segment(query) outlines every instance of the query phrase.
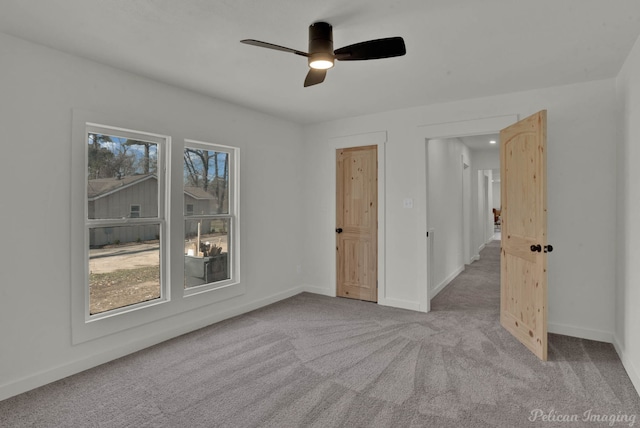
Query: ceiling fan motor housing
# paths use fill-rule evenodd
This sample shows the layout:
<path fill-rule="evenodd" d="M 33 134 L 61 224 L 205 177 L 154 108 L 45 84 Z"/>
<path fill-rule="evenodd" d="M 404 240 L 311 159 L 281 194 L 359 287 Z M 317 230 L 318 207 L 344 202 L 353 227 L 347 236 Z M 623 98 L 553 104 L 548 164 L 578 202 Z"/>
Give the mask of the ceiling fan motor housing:
<path fill-rule="evenodd" d="M 329 68 L 333 66 L 334 60 L 333 47 L 332 26 L 325 22 L 316 22 L 309 27 L 309 59 L 308 57 L 309 66 L 313 68 Z M 319 61 L 325 65 L 320 66 L 314 65 Z"/>

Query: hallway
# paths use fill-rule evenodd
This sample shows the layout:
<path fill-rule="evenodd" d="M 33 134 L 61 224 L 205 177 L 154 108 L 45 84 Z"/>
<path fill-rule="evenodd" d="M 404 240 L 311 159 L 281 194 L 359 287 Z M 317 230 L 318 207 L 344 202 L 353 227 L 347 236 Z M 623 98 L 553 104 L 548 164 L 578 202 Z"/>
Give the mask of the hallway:
<path fill-rule="evenodd" d="M 494 239 L 481 251 L 479 260 L 465 266 L 465 270 L 454 279 L 431 301 L 431 311 L 454 310 L 481 310 L 494 313 L 499 318 L 500 292 L 500 241 Z"/>

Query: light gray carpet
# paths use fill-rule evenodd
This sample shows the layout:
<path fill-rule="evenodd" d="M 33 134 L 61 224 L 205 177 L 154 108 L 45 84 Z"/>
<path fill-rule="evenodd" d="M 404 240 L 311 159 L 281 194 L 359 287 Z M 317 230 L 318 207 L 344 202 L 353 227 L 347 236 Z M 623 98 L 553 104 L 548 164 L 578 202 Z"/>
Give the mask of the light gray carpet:
<path fill-rule="evenodd" d="M 484 250 L 479 261 L 474 263 L 434 299 L 431 314 L 422 314 L 358 301 L 325 297 L 306 293 L 189 334 L 13 398 L 0 402 L 0 427 L 406 427 L 630 426 L 630 418 L 640 414 L 640 401 L 612 346 L 608 344 L 550 334 L 549 362 L 541 362 L 499 326 L 499 243 L 494 243 Z M 543 413 L 534 421 L 529 420 L 537 408 Z M 585 417 L 600 418 L 600 422 L 585 420 Z M 561 422 L 564 417 L 575 422 Z"/>

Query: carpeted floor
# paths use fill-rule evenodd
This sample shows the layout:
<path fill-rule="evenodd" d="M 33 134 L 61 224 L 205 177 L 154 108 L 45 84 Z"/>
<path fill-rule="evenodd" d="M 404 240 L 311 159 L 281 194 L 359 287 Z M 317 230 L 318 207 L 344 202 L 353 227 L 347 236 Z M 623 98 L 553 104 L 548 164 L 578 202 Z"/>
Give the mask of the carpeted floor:
<path fill-rule="evenodd" d="M 484 249 L 479 260 L 471 265 L 432 301 L 432 312 L 426 314 L 375 305 L 370 303 L 303 293 L 286 300 L 175 339 L 24 394 L 0 402 L 0 427 L 426 427 L 560 427 L 633 426 L 640 411 L 640 401 L 612 345 L 550 334 L 549 362 L 541 362 L 499 326 L 499 242 Z"/>

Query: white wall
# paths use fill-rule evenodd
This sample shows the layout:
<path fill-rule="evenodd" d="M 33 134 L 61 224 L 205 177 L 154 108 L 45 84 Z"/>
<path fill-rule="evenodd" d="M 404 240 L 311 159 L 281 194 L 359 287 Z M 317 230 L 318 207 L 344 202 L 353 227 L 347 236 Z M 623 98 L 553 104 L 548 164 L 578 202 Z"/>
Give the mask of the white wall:
<path fill-rule="evenodd" d="M 613 207 L 615 203 L 615 144 L 610 137 L 615 134 L 615 100 L 614 79 L 413 108 L 338 120 L 305 127 L 305 190 L 314 197 L 306 200 L 304 265 L 317 267 L 305 270 L 304 283 L 330 293 L 335 285 L 334 213 L 330 211 L 335 195 L 335 178 L 326 177 L 325 171 L 330 171 L 335 160 L 328 142 L 333 137 L 360 134 L 375 131 L 387 131 L 385 163 L 386 219 L 386 277 L 385 302 L 396 306 L 424 309 L 426 244 L 426 196 L 425 145 L 421 127 L 431 124 L 457 123 L 514 114 L 523 118 L 542 109 L 548 109 L 548 220 L 549 242 L 556 248 L 549 258 L 549 327 L 551 331 L 599 340 L 612 341 L 614 328 L 615 224 L 611 220 L 611 212 L 597 207 Z M 404 209 L 402 202 L 405 197 L 414 197 L 414 209 Z"/>
<path fill-rule="evenodd" d="M 635 48 L 617 82 L 620 101 L 616 104 L 614 79 L 413 108 L 301 127 L 272 117 L 175 88 L 0 34 L 0 95 L 0 134 L 6 153 L 0 157 L 0 193 L 3 197 L 0 281 L 0 399 L 128 353 L 239 312 L 297 293 L 303 281 L 308 289 L 333 294 L 335 285 L 335 178 L 326 174 L 334 168 L 335 154 L 329 142 L 332 138 L 382 131 L 388 136 L 379 162 L 384 163 L 385 225 L 385 304 L 413 309 L 426 309 L 426 152 L 421 126 L 468 121 L 518 113 L 521 118 L 542 109 L 548 109 L 549 241 L 556 249 L 549 259 L 549 331 L 600 340 L 612 340 L 614 330 L 627 367 L 640 367 L 639 314 L 639 250 L 631 244 L 639 240 L 640 174 L 634 163 L 640 161 L 638 116 L 640 112 L 640 47 Z M 71 195 L 70 191 L 71 109 L 114 112 L 174 130 L 175 139 L 191 138 L 241 147 L 242 281 L 246 291 L 242 296 L 78 345 L 71 346 L 70 313 Z M 618 176 L 619 191 L 616 200 L 616 156 L 615 152 L 616 106 L 624 113 L 624 132 L 617 156 L 623 166 Z M 610 216 L 618 201 L 618 298 L 614 301 L 616 226 Z M 414 209 L 403 208 L 403 199 L 414 198 Z M 295 273 L 300 264 L 303 275 Z"/>
<path fill-rule="evenodd" d="M 493 170 L 500 168 L 500 154 L 499 150 L 471 150 L 472 164 L 472 187 L 474 191 L 472 194 L 472 204 L 476 209 L 473 221 L 472 249 L 473 253 L 472 256 L 475 260 L 479 258 L 479 252 L 493 235 L 493 221 L 488 220 L 491 216 L 487 217 L 487 212 L 491 212 L 491 207 L 487 210 L 484 206 L 484 196 L 483 183 L 480 177 L 484 175 L 486 171 L 490 171 L 493 178 Z M 487 197 L 490 203 L 495 198 L 494 191 L 494 186 L 489 182 L 491 189 L 488 191 L 492 194 Z"/>
<path fill-rule="evenodd" d="M 302 208 L 299 202 L 302 197 L 302 128 L 291 123 L 71 56 L 8 36 L 0 34 L 0 56 L 2 64 L 0 80 L 0 136 L 4 152 L 0 159 L 1 228 L 0 293 L 0 400 L 7 397 L 216 321 L 300 292 L 302 276 L 297 273 L 297 266 L 302 264 Z M 70 223 L 71 207 L 79 204 L 71 200 L 71 146 L 72 108 L 125 116 L 135 123 L 156 124 L 158 129 L 170 131 L 175 145 L 188 138 L 240 147 L 241 280 L 245 291 L 241 296 L 77 345 L 71 345 L 71 277 L 78 272 L 71 272 L 71 228 L 84 226 Z"/>
<path fill-rule="evenodd" d="M 499 170 L 492 170 L 493 174 L 492 178 L 493 196 L 492 200 L 493 204 L 493 208 L 500 210 L 501 208 L 501 186 Z"/>
<path fill-rule="evenodd" d="M 617 270 L 615 343 L 624 364 L 637 390 L 640 391 L 640 262 L 640 187 L 640 39 L 638 39 L 617 79 L 618 111 L 620 120 L 619 125 L 617 210 Z"/>
<path fill-rule="evenodd" d="M 428 141 L 428 196 L 429 200 L 428 209 L 428 227 L 432 234 L 432 249 L 431 262 L 434 269 L 431 276 L 432 298 L 465 268 L 465 228 L 463 212 L 463 158 L 465 163 L 470 164 L 469 149 L 458 139 L 433 139 Z"/>
<path fill-rule="evenodd" d="M 483 197 L 482 203 L 478 205 L 481 209 L 478 218 L 479 224 L 482 229 L 482 240 L 479 249 L 480 250 L 487 244 L 493 240 L 494 232 L 494 225 L 492 213 L 493 197 L 493 190 L 492 181 L 493 173 L 491 169 L 479 171 L 479 185 L 480 187 L 478 195 Z"/>

